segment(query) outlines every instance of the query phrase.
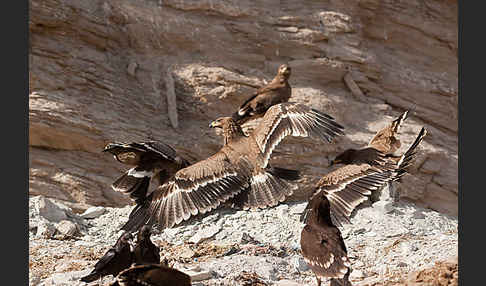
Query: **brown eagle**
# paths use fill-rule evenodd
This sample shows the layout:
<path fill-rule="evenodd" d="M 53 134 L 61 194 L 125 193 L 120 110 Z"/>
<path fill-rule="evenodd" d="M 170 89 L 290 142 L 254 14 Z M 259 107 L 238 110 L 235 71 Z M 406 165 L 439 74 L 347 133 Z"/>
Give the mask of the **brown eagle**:
<path fill-rule="evenodd" d="M 283 103 L 272 106 L 267 112 L 255 130 L 248 137 L 243 133 L 241 126 L 230 117 L 222 117 L 217 119 L 209 125 L 213 128 L 222 128 L 224 137 L 224 146 L 215 154 L 206 159 L 180 170 L 164 184 L 160 186 L 151 194 L 144 207 L 138 209 L 121 229 L 133 231 L 144 224 L 158 223 L 161 228 L 169 228 L 195 215 L 213 210 L 221 204 L 237 196 L 235 203 L 241 206 L 251 208 L 262 208 L 275 205 L 282 201 L 293 192 L 286 180 L 285 172 L 281 173 L 275 168 L 267 169 L 271 154 L 275 147 L 288 135 L 296 137 L 317 137 L 329 142 L 336 136 L 343 135 L 343 127 L 336 122 L 331 116 L 298 103 Z"/>
<path fill-rule="evenodd" d="M 291 96 L 291 87 L 288 81 L 291 74 L 291 69 L 288 65 L 284 64 L 279 66 L 277 74 L 272 81 L 265 86 L 260 88 L 242 104 L 236 112 L 232 116 L 233 120 L 240 124 L 242 124 L 252 118 L 257 118 L 263 116 L 270 107 L 276 104 L 288 102 Z"/>
<path fill-rule="evenodd" d="M 191 286 L 191 277 L 188 275 L 176 269 L 159 264 L 148 264 L 146 265 L 135 265 L 123 271 L 116 277 L 116 281 L 109 285 L 112 286 L 147 286 L 154 285 L 152 286 L 164 285 Z"/>
<path fill-rule="evenodd" d="M 330 213 L 330 203 L 325 195 L 316 194 L 309 201 L 307 207 L 308 210 L 305 221 L 305 225 L 301 233 L 301 249 L 304 260 L 315 274 L 317 281 L 317 286 L 321 286 L 321 279 L 331 279 L 331 285 L 341 285 L 346 286 L 351 285 L 348 279 L 351 265 L 347 255 L 347 250 L 343 239 L 340 230 L 333 224 Z"/>
<path fill-rule="evenodd" d="M 172 147 L 162 142 L 152 141 L 146 141 L 144 142 L 137 142 L 125 143 L 115 142 L 107 144 L 102 152 L 110 152 L 117 161 L 134 167 L 127 171 L 112 184 L 112 188 L 116 191 L 128 194 L 138 205 L 142 205 L 146 198 L 149 185 L 152 178 L 158 180 L 159 184 L 162 184 L 179 170 L 190 165 L 188 161 L 177 153 Z"/>
<path fill-rule="evenodd" d="M 360 153 L 362 157 L 355 156 L 352 161 L 322 177 L 318 183 L 314 194 L 318 193 L 328 198 L 330 202 L 331 214 L 334 223 L 341 226 L 343 222 L 349 223 L 349 218 L 353 210 L 359 205 L 368 199 L 373 192 L 379 190 L 389 182 L 397 180 L 406 173 L 416 156 L 417 146 L 420 144 L 427 132 L 425 128 L 423 127 L 414 141 L 405 153 L 398 158 L 399 160 L 385 158 L 384 154 L 377 151 L 382 160 L 378 161 L 372 160 L 364 155 L 369 153 Z M 375 158 L 375 153 L 372 157 Z"/>
<path fill-rule="evenodd" d="M 150 238 L 151 232 L 151 226 L 145 225 L 140 228 L 140 229 L 137 235 L 137 241 L 133 253 L 134 263 L 138 265 L 145 264 L 161 264 L 160 257 L 160 249 L 152 242 Z"/>
<path fill-rule="evenodd" d="M 396 119 L 392 121 L 389 125 L 377 132 L 377 133 L 370 141 L 366 148 L 358 149 L 348 149 L 336 156 L 336 158 L 331 161 L 331 165 L 340 163 L 345 164 L 350 164 L 356 162 L 366 162 L 372 164 L 378 162 L 382 162 L 385 157 L 394 159 L 398 161 L 400 157 L 393 154 L 401 147 L 401 141 L 394 135 L 398 134 L 399 129 L 404 120 L 408 118 L 409 110 L 407 110 Z"/>
<path fill-rule="evenodd" d="M 130 244 L 132 237 L 131 233 L 124 232 L 117 241 L 115 245 L 106 252 L 94 266 L 93 271 L 88 275 L 79 279 L 83 282 L 91 282 L 101 278 L 102 277 L 109 275 L 117 276 L 119 272 L 130 267 L 133 259 L 132 254 L 130 247 Z"/>

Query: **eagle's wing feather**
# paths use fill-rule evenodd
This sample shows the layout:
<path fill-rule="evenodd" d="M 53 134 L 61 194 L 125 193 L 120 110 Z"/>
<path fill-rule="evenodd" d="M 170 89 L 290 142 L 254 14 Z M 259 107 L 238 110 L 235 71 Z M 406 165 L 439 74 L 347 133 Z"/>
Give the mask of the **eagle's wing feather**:
<path fill-rule="evenodd" d="M 250 167 L 248 163 L 245 159 L 241 159 L 235 164 L 230 163 L 227 156 L 224 152 L 219 152 L 214 155 L 202 161 L 180 170 L 166 183 L 155 190 L 149 208 L 150 215 L 156 219 L 162 228 L 171 227 L 177 224 L 193 215 L 210 211 L 248 187 L 250 179 Z"/>
<path fill-rule="evenodd" d="M 328 198 L 331 206 L 331 215 L 335 224 L 340 226 L 344 222 L 348 222 L 352 212 L 356 207 L 368 199 L 372 192 L 379 190 L 389 181 L 393 179 L 396 174 L 396 165 L 388 164 L 384 166 L 373 166 L 364 163 L 362 164 L 356 164 L 346 165 L 322 177 L 318 183 L 315 193 L 320 193 Z"/>
<path fill-rule="evenodd" d="M 303 104 L 289 102 L 275 105 L 268 109 L 262 120 L 251 135 L 257 143 L 264 157 L 265 165 L 267 164 L 271 154 L 274 149 L 285 137 L 289 135 L 297 137 L 306 137 L 315 136 L 330 142 L 332 138 L 338 135 L 343 135 L 343 127 L 334 120 L 331 116 L 311 108 Z"/>

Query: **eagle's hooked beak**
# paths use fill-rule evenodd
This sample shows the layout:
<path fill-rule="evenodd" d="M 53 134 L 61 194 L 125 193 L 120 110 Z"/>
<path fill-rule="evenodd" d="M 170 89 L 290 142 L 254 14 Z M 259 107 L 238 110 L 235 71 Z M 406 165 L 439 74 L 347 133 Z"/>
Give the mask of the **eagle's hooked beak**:
<path fill-rule="evenodd" d="M 218 120 L 214 120 L 216 121 L 212 121 L 209 126 L 211 128 L 221 127 L 220 126 L 220 124 Z"/>

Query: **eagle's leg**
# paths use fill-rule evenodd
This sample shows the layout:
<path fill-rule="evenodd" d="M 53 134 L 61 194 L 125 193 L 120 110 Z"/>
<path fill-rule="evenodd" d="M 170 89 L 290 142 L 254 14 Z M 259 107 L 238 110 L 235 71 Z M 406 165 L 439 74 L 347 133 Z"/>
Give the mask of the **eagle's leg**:
<path fill-rule="evenodd" d="M 317 285 L 317 286 L 321 286 L 321 279 L 317 276 L 316 275 Z"/>

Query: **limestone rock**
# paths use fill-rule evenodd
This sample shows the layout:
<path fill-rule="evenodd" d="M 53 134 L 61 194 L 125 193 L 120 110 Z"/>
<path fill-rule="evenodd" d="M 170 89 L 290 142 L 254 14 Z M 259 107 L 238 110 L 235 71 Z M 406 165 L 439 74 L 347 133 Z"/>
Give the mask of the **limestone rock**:
<path fill-rule="evenodd" d="M 46 219 L 51 222 L 59 222 L 68 218 L 65 211 L 58 206 L 49 199 L 44 197 L 40 197 L 38 201 L 38 212 L 40 216 Z"/>
<path fill-rule="evenodd" d="M 56 224 L 56 229 L 57 231 L 60 235 L 62 239 L 66 238 L 70 238 L 74 236 L 79 234 L 79 229 L 77 225 L 71 221 L 67 220 L 63 220 Z"/>
<path fill-rule="evenodd" d="M 104 207 L 89 207 L 85 212 L 80 215 L 83 218 L 88 219 L 92 219 L 100 216 L 106 212 L 104 211 L 106 211 Z"/>
<path fill-rule="evenodd" d="M 185 270 L 187 271 L 183 271 L 188 275 L 191 276 L 191 280 L 192 282 L 203 281 L 211 278 L 212 277 L 212 273 L 210 271 L 204 270 L 194 271 L 196 270 Z"/>
<path fill-rule="evenodd" d="M 218 233 L 221 229 L 221 227 L 217 225 L 211 225 L 211 226 L 204 228 L 198 231 L 195 235 L 190 238 L 189 242 L 194 243 L 198 243 L 206 239 L 208 239 L 212 237 Z"/>
<path fill-rule="evenodd" d="M 52 238 L 56 232 L 56 228 L 54 224 L 46 220 L 42 220 L 38 223 L 37 228 L 36 236 L 48 239 Z"/>

